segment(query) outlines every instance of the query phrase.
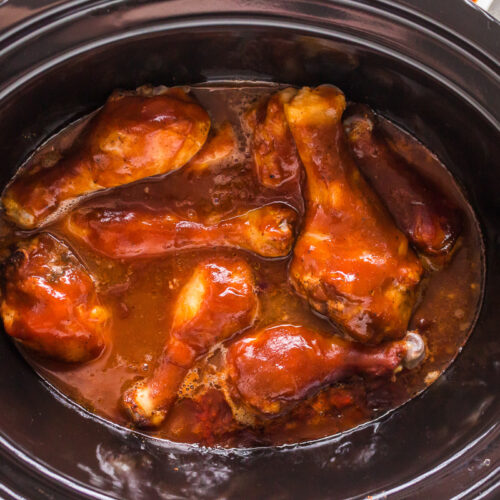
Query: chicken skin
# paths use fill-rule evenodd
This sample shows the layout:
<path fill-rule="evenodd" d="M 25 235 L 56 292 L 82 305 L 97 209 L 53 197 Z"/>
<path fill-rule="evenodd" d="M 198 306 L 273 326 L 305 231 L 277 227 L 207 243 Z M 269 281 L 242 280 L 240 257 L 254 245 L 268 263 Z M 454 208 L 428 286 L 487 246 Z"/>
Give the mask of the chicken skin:
<path fill-rule="evenodd" d="M 126 259 L 157 256 L 182 249 L 189 249 L 207 247 L 233 247 L 250 251 L 262 256 L 270 258 L 286 256 L 291 250 L 294 234 L 294 227 L 297 217 L 295 211 L 282 203 L 274 203 L 222 220 L 216 216 L 205 218 L 183 218 L 167 210 L 159 212 L 144 210 L 136 211 L 99 208 L 81 209 L 72 213 L 65 222 L 65 228 L 72 235 L 85 243 L 96 252 L 109 257 Z"/>
<path fill-rule="evenodd" d="M 69 362 L 82 362 L 97 357 L 106 345 L 110 320 L 110 310 L 102 305 L 97 294 L 95 284 L 88 273 L 79 262 L 69 248 L 48 234 L 44 233 L 30 241 L 20 243 L 17 250 L 5 264 L 2 307 L 1 312 L 6 332 L 27 347 L 53 359 Z"/>
<path fill-rule="evenodd" d="M 206 354 L 220 343 L 252 325 L 256 317 L 258 305 L 252 272 L 248 264 L 240 258 L 224 258 L 220 257 L 205 261 L 198 265 L 189 281 L 184 285 L 176 302 L 170 332 L 162 354 L 152 376 L 145 380 L 138 382 L 123 395 L 122 403 L 134 423 L 139 426 L 157 426 L 163 421 L 169 409 L 177 397 L 178 390 L 187 373 L 198 358 Z"/>
<path fill-rule="evenodd" d="M 208 139 L 202 148 L 191 160 L 186 167 L 191 171 L 198 173 L 204 172 L 214 166 L 220 164 L 234 156 L 238 146 L 237 139 L 233 129 L 230 123 L 224 122 L 213 136 Z"/>
<path fill-rule="evenodd" d="M 352 105 L 348 110 L 348 117 L 344 119 L 344 125 L 352 152 L 360 169 L 383 200 L 396 221 L 398 226 L 416 248 L 425 255 L 432 256 L 442 255 L 450 252 L 456 242 L 461 230 L 461 215 L 448 198 L 431 182 L 423 177 L 409 164 L 389 147 L 377 126 L 377 120 L 370 108 L 364 105 Z"/>
<path fill-rule="evenodd" d="M 302 172 L 302 167 L 296 147 L 285 116 L 284 105 L 296 91 L 289 88 L 273 94 L 266 103 L 261 103 L 247 114 L 246 123 L 252 134 L 252 148 L 256 175 L 260 183 L 267 188 L 274 188 L 288 184 L 300 193 L 300 184 Z"/>
<path fill-rule="evenodd" d="M 362 177 L 350 154 L 341 119 L 345 106 L 345 97 L 337 88 L 325 85 L 315 89 L 303 88 L 285 104 L 285 113 L 307 176 L 306 213 L 304 226 L 295 246 L 290 269 L 290 280 L 298 294 L 307 299 L 313 308 L 326 315 L 346 333 L 360 342 L 377 343 L 386 339 L 401 339 L 406 332 L 416 297 L 416 289 L 422 274 L 421 263 L 409 246 L 407 238 L 399 231 L 380 201 Z"/>
<path fill-rule="evenodd" d="M 129 183 L 147 177 L 166 173 L 182 167 L 198 152 L 206 140 L 210 125 L 209 115 L 195 101 L 179 87 L 155 92 L 139 91 L 135 93 L 115 92 L 90 122 L 81 140 L 70 153 L 48 168 L 38 164 L 17 176 L 3 194 L 3 204 L 7 214 L 16 224 L 25 228 L 33 228 L 38 226 L 65 202 L 88 193 Z"/>
<path fill-rule="evenodd" d="M 421 337 L 415 333 L 408 333 L 405 339 L 386 343 L 378 346 L 369 346 L 344 340 L 330 335 L 323 335 L 302 326 L 286 325 L 277 325 L 246 335 L 231 344 L 226 355 L 227 373 L 233 408 L 243 405 L 249 413 L 264 417 L 276 416 L 290 410 L 293 406 L 329 385 L 356 375 L 367 377 L 391 377 L 407 364 L 412 368 L 425 357 L 425 345 Z M 236 411 L 235 417 L 245 413 Z"/>

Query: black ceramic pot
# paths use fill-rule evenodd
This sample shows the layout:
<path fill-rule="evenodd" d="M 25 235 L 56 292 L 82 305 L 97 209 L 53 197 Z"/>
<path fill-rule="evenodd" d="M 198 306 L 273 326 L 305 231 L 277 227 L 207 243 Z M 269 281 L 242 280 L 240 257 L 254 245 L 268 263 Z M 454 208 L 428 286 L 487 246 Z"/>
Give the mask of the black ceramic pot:
<path fill-rule="evenodd" d="M 353 431 L 300 446 L 224 452 L 157 441 L 112 425 L 85 412 L 52 391 L 23 360 L 5 334 L 0 336 L 0 497 L 37 499 L 112 498 L 154 499 L 159 498 L 305 498 L 476 498 L 498 498 L 500 459 L 500 345 L 498 332 L 500 321 L 500 200 L 500 90 L 499 77 L 500 25 L 468 3 L 457 0 L 350 0 L 314 1 L 176 0 L 165 2 L 113 0 L 0 0 L 0 183 L 4 184 L 27 155 L 49 136 L 74 119 L 102 104 L 112 88 L 132 88 L 147 81 L 156 84 L 187 84 L 216 79 L 261 79 L 296 84 L 335 83 L 352 99 L 366 102 L 417 136 L 441 158 L 462 185 L 479 218 L 484 236 L 487 275 L 482 309 L 471 339 L 450 369 L 421 396 L 383 418 Z"/>

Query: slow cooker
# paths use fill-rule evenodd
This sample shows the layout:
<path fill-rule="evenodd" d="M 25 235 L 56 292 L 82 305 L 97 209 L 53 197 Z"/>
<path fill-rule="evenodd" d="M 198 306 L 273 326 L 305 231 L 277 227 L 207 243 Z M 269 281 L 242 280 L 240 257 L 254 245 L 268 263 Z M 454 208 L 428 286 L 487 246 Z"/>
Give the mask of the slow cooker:
<path fill-rule="evenodd" d="M 477 214 L 484 239 L 485 285 L 481 309 L 472 336 L 454 363 L 427 391 L 395 411 L 346 433 L 295 446 L 226 450 L 196 447 L 157 440 L 117 426 L 88 413 L 58 393 L 34 373 L 5 334 L 0 336 L 0 457 L 0 497 L 10 499 L 130 498 L 134 499 L 231 498 L 496 498 L 500 493 L 500 343 L 497 336 L 500 319 L 500 78 L 499 74 L 500 24 L 469 2 L 458 0 L 313 0 L 217 0 L 202 2 L 195 0 L 0 0 L 0 135 L 1 181 L 3 186 L 25 158 L 48 137 L 77 118 L 101 105 L 114 88 L 134 88 L 144 83 L 175 85 L 220 80 L 265 80 L 297 85 L 332 83 L 342 88 L 350 99 L 364 102 L 414 135 L 439 156 L 460 183 Z"/>

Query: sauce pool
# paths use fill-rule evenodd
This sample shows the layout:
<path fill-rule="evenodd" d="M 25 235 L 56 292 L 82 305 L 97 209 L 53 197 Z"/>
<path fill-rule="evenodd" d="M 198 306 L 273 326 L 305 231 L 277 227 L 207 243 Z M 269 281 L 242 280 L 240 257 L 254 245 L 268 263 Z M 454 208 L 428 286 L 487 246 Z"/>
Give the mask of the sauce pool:
<path fill-rule="evenodd" d="M 276 445 L 320 438 L 352 428 L 404 403 L 429 386 L 453 360 L 467 339 L 475 320 L 482 290 L 482 265 L 480 232 L 472 210 L 449 172 L 423 145 L 388 121 L 383 120 L 383 126 L 396 146 L 401 145 L 401 154 L 438 185 L 463 212 L 464 224 L 458 247 L 450 263 L 442 270 L 426 273 L 422 297 L 412 317 L 409 329 L 418 329 L 427 342 L 429 356 L 416 370 L 404 371 L 391 381 L 369 381 L 357 378 L 332 386 L 298 405 L 291 413 L 271 420 L 266 426 L 255 429 L 238 425 L 214 379 L 221 353 L 216 352 L 199 361 L 189 374 L 179 393 L 180 397 L 159 429 L 145 432 L 156 437 L 175 441 L 227 446 Z M 209 255 L 244 255 L 254 271 L 261 307 L 256 327 L 277 323 L 299 324 L 322 331 L 336 331 L 330 322 L 314 312 L 292 291 L 287 275 L 290 258 L 266 259 L 238 250 L 226 249 L 189 250 L 155 258 L 120 261 L 98 256 L 72 238 L 56 220 L 46 230 L 69 243 L 100 284 L 101 299 L 112 308 L 113 316 L 111 345 L 99 358 L 82 365 L 68 365 L 40 358 L 27 351 L 22 351 L 34 368 L 55 387 L 88 410 L 123 426 L 129 426 L 128 421 L 120 406 L 120 396 L 133 382 L 151 374 L 167 337 L 175 298 L 197 264 Z M 166 200 L 183 213 L 208 214 L 215 210 L 228 216 L 243 208 L 257 207 L 279 200 L 293 206 L 303 217 L 303 202 L 296 194 L 264 189 L 255 179 L 247 135 L 241 122 L 244 111 L 255 101 L 279 88 L 276 84 L 219 84 L 194 86 L 191 91 L 209 113 L 215 127 L 228 120 L 235 130 L 239 145 L 238 151 L 226 162 L 198 175 L 182 170 L 91 195 L 79 204 L 91 207 L 108 207 L 161 209 Z M 63 131 L 45 144 L 35 157 L 68 149 L 84 124 L 85 119 Z"/>

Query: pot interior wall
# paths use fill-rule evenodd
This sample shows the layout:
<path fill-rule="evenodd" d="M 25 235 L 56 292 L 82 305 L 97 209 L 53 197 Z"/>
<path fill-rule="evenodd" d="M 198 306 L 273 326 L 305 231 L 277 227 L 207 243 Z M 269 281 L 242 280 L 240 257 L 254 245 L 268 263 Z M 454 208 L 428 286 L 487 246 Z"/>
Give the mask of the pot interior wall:
<path fill-rule="evenodd" d="M 488 443 L 494 438 L 500 404 L 497 395 L 500 366 L 496 333 L 500 308 L 499 265 L 495 262 L 499 177 L 494 167 L 500 157 L 499 132 L 478 108 L 450 89 L 447 84 L 391 54 L 378 49 L 290 29 L 225 26 L 172 31 L 141 36 L 101 46 L 69 58 L 39 73 L 5 96 L 0 103 L 0 156 L 2 160 L 0 179 L 2 186 L 31 151 L 64 125 L 102 104 L 113 88 L 133 88 L 144 83 L 175 85 L 222 79 L 268 80 L 300 85 L 332 83 L 343 89 L 349 99 L 366 102 L 420 139 L 441 158 L 462 185 L 479 218 L 485 237 L 488 274 L 485 303 L 478 324 L 466 348 L 446 374 L 421 396 L 381 420 L 343 435 L 296 448 L 223 453 L 164 443 L 116 428 L 76 410 L 73 404 L 55 396 L 24 362 L 5 334 L 0 337 L 0 394 L 3 404 L 0 421 L 4 456 L 13 457 L 13 445 L 24 454 L 1 469 L 6 482 L 16 483 L 19 474 L 34 474 L 40 465 L 25 463 L 27 455 L 52 471 L 118 497 L 133 494 L 133 498 L 182 497 L 238 497 L 244 490 L 246 498 L 281 497 L 292 491 L 301 498 L 352 497 L 390 489 L 432 469 L 463 450 L 465 444 L 484 437 L 478 464 L 489 456 Z M 45 480 L 61 497 L 70 498 L 59 475 L 57 488 L 49 477 Z M 465 485 L 474 471 L 460 471 Z"/>

